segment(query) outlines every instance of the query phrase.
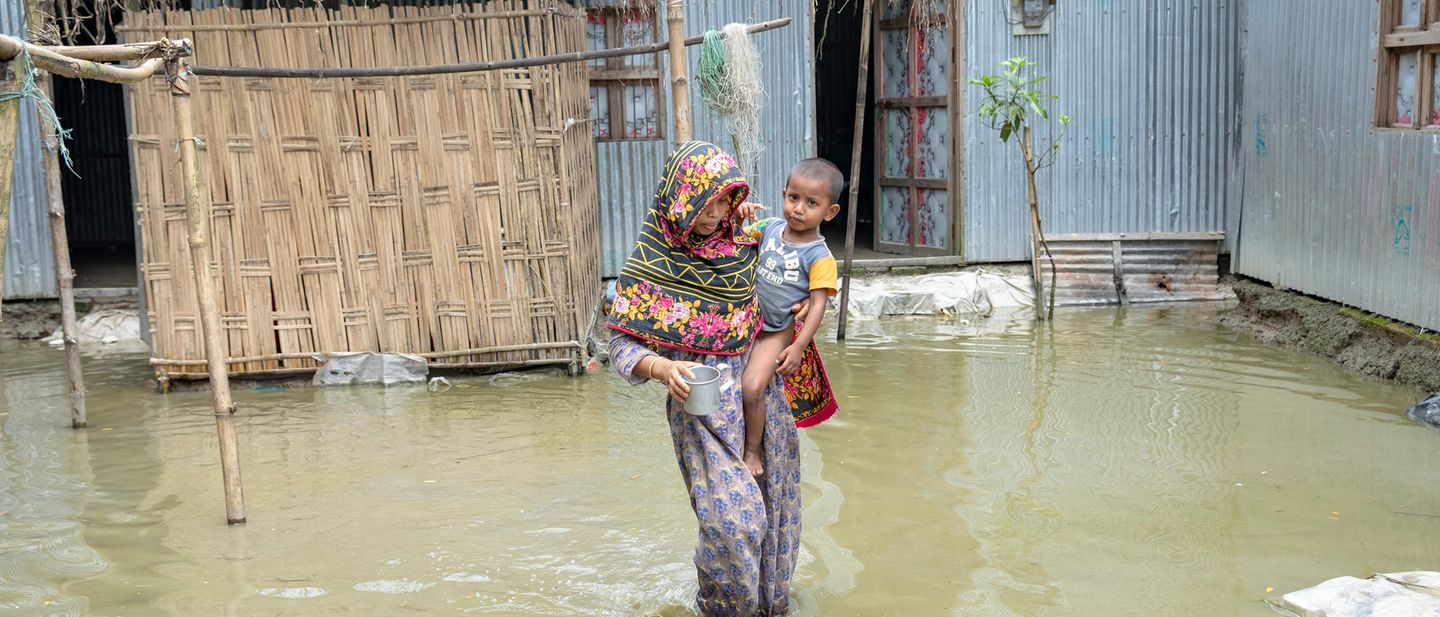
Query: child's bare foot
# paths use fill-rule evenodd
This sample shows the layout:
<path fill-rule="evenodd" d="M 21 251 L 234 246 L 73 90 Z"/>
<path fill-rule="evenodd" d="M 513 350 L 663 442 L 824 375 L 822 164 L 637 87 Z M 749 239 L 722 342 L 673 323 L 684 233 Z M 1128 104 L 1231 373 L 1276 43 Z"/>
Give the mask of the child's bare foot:
<path fill-rule="evenodd" d="M 759 477 L 764 475 L 764 469 L 758 452 L 752 451 L 746 451 L 743 456 L 744 463 L 747 468 L 754 477 Z"/>

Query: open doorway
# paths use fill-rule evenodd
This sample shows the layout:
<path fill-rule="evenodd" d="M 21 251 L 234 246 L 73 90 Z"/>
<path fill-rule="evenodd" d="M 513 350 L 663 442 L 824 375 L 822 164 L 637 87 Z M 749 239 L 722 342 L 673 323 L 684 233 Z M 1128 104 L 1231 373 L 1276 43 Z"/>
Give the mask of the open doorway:
<path fill-rule="evenodd" d="M 123 85 L 56 77 L 54 104 L 63 127 L 74 130 L 69 146 L 74 172 L 62 168 L 62 187 L 66 212 L 66 226 L 76 278 L 73 286 L 80 290 L 102 289 L 117 292 L 137 289 L 138 283 L 136 235 Z M 75 44 L 113 43 L 116 39 L 108 24 L 99 23 L 92 16 L 78 29 Z"/>
<path fill-rule="evenodd" d="M 873 250 L 874 224 L 874 95 L 867 86 L 866 116 L 862 140 L 860 173 L 857 178 L 850 178 L 854 128 L 855 102 L 859 72 L 859 40 L 862 27 L 862 3 L 852 0 L 820 0 L 814 12 L 816 114 L 817 155 L 838 164 L 850 183 L 859 182 L 858 204 L 848 204 L 848 193 L 840 200 L 845 208 L 858 207 L 855 252 L 856 260 L 889 257 Z M 821 230 L 837 259 L 843 255 L 847 213 L 843 211 L 836 219 L 823 225 Z M 872 73 L 875 56 L 872 49 Z"/>

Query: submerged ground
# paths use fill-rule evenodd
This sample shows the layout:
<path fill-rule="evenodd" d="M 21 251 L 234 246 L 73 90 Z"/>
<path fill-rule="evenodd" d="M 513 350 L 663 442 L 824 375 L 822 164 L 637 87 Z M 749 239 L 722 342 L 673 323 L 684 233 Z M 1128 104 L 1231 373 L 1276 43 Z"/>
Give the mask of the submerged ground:
<path fill-rule="evenodd" d="M 1440 566 L 1440 433 L 1414 424 L 1402 414 L 1420 392 L 1352 374 L 1317 356 L 1269 348 L 1217 325 L 1218 305 L 1160 308 L 1061 310 L 1053 326 L 1038 330 L 1026 316 L 853 322 L 850 341 L 823 345 L 843 406 L 838 419 L 804 433 L 805 548 L 796 584 L 795 614 L 932 615 L 1269 615 L 1262 599 L 1337 576 Z M 608 373 L 575 379 L 535 373 L 455 380 L 453 390 L 359 388 L 241 391 L 239 424 L 249 524 L 226 528 L 208 393 L 155 394 L 142 386 L 149 372 L 142 354 L 87 358 L 90 429 L 68 429 L 62 353 L 36 344 L 5 342 L 0 357 L 0 613 L 24 615 L 254 615 L 399 614 L 409 609 L 454 615 L 686 614 L 694 583 L 689 557 L 694 529 L 661 413 L 659 388 L 629 388 Z"/>

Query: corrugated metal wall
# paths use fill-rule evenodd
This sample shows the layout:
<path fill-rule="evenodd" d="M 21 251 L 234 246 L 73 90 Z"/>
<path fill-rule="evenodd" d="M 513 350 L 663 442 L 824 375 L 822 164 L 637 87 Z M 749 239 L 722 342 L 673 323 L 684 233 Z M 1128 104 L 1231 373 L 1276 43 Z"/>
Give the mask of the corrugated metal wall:
<path fill-rule="evenodd" d="M 1322 11 L 1301 0 L 1250 1 L 1246 21 L 1243 148 L 1244 178 L 1240 236 L 1234 263 L 1239 273 L 1435 330 L 1440 330 L 1440 158 L 1440 134 L 1371 128 L 1378 10 L 1374 2 L 1330 3 Z"/>
<path fill-rule="evenodd" d="M 36 112 L 33 102 L 22 100 L 19 118 L 8 237 L 8 247 L 4 266 L 3 293 L 5 299 L 53 298 L 56 294 L 55 272 L 45 205 L 44 180 Z M 0 4 L 0 31 L 12 36 L 26 37 L 23 0 L 2 0 Z"/>
<path fill-rule="evenodd" d="M 1009 1 L 968 0 L 964 6 L 966 78 L 999 72 L 998 62 L 1020 54 L 1040 63 L 1041 72 L 1051 77 L 1045 89 L 1060 97 L 1055 109 L 1076 119 L 1062 145 L 1060 161 L 1038 177 L 1042 211 L 1047 233 L 1204 232 L 1226 230 L 1226 198 L 1237 145 L 1237 120 L 1240 0 L 1119 0 L 1099 2 L 1058 2 L 1050 19 L 1050 35 L 1013 36 Z M 970 111 L 980 107 L 979 88 L 966 87 L 964 254 L 969 261 L 1012 261 L 1030 258 L 1023 168 L 1015 142 L 1005 144 Z"/>
<path fill-rule="evenodd" d="M 695 33 L 737 22 L 752 23 L 785 17 L 795 20 L 787 27 L 752 36 L 762 60 L 761 75 L 770 100 L 761 113 L 761 142 L 766 148 L 751 179 L 753 200 L 768 204 L 778 204 L 788 168 L 795 161 L 815 155 L 812 23 L 809 0 L 738 1 L 732 0 L 687 1 L 685 18 L 686 32 Z M 661 166 L 673 145 L 670 106 L 672 101 L 668 78 L 668 62 L 662 59 L 666 115 L 665 140 L 597 142 L 602 235 L 603 276 L 617 276 L 636 239 L 643 216 L 652 201 Z M 693 80 L 699 57 L 699 46 L 688 48 L 695 138 L 716 143 L 729 150 L 729 135 L 723 120 L 713 115 L 700 97 Z M 663 9 L 657 14 L 664 36 Z"/>

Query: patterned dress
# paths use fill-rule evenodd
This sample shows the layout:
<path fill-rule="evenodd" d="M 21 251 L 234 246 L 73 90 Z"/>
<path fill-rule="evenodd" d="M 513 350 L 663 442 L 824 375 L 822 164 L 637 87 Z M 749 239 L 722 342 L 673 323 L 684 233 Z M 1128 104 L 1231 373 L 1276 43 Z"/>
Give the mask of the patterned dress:
<path fill-rule="evenodd" d="M 766 425 L 763 438 L 763 462 L 766 474 L 758 481 L 749 474 L 742 460 L 744 435 L 741 393 L 738 376 L 742 374 L 747 356 L 725 357 L 667 350 L 663 357 L 715 366 L 728 363 L 733 370 L 735 385 L 722 393 L 721 409 L 705 417 L 691 416 L 673 399 L 667 401 L 667 415 L 677 458 L 699 524 L 698 543 L 694 557 L 699 582 L 698 605 L 703 615 L 744 616 L 784 614 L 788 608 L 791 582 L 799 552 L 801 527 L 800 464 L 797 429 L 779 377 L 766 390 Z M 657 353 L 638 340 L 621 332 L 612 332 L 610 351 L 614 368 L 634 386 L 647 380 L 631 373 L 639 361 Z"/>

